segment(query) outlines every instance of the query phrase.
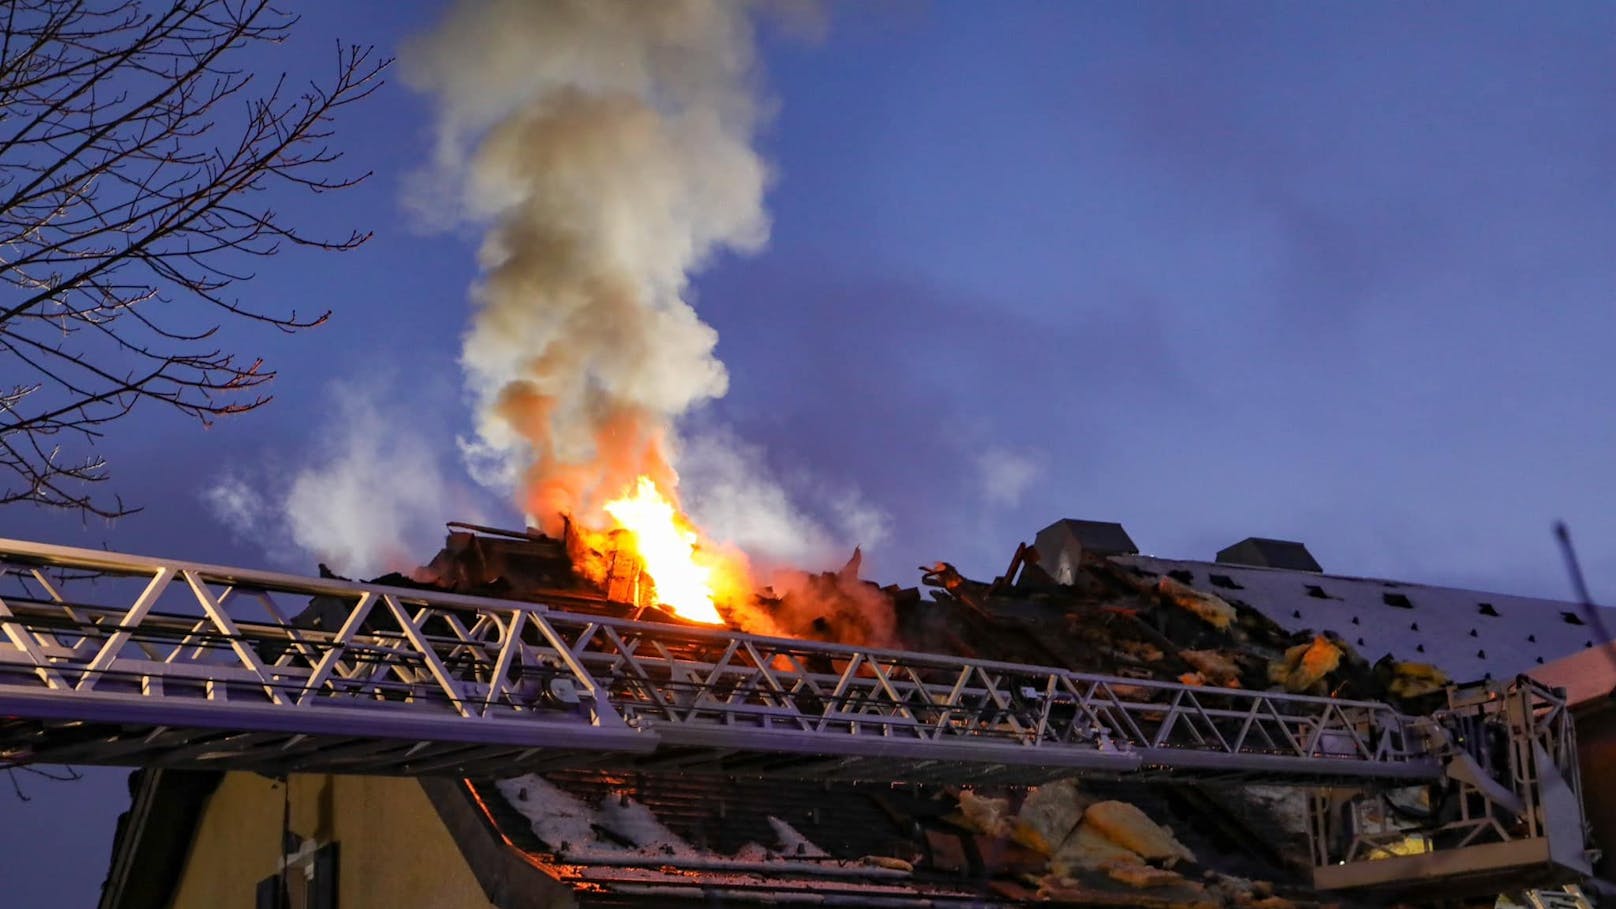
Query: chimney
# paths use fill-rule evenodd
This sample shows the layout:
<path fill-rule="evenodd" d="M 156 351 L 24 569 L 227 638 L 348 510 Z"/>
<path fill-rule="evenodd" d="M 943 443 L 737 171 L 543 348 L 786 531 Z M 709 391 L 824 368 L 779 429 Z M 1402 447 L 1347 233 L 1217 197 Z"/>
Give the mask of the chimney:
<path fill-rule="evenodd" d="M 1272 568 L 1319 573 L 1323 570 L 1302 542 L 1253 537 L 1249 537 L 1218 552 L 1215 561 L 1222 564 Z"/>
<path fill-rule="evenodd" d="M 1039 531 L 1035 539 L 1034 548 L 1039 556 L 1039 563 L 1059 584 L 1074 584 L 1077 578 L 1077 567 L 1085 555 L 1100 556 L 1138 554 L 1138 549 L 1120 523 L 1069 519 L 1062 519 Z"/>

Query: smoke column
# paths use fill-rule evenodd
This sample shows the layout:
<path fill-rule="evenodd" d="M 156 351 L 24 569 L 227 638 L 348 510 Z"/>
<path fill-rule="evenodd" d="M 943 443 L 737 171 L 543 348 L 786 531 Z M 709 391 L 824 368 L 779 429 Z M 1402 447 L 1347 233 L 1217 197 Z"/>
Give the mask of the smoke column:
<path fill-rule="evenodd" d="M 689 274 L 719 249 L 756 251 L 768 238 L 762 199 L 769 171 L 751 145 L 761 106 L 754 84 L 754 48 L 747 6 L 723 0 L 482 0 L 460 0 L 434 30 L 405 49 L 406 78 L 432 97 L 437 109 L 436 169 L 416 182 L 414 207 L 437 219 L 491 224 L 478 253 L 483 276 L 472 292 L 475 313 L 463 346 L 462 363 L 479 408 L 478 439 L 467 448 L 475 471 L 523 489 L 525 510 L 553 532 L 562 512 L 598 521 L 600 505 L 646 473 L 670 493 L 676 482 L 669 450 L 674 419 L 694 405 L 725 394 L 728 375 L 713 353 L 717 337 L 685 300 Z"/>

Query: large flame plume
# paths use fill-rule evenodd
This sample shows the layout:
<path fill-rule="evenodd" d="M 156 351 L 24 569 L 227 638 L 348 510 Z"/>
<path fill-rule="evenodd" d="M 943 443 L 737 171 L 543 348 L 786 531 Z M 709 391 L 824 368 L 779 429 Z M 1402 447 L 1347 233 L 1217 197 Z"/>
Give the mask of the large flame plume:
<path fill-rule="evenodd" d="M 472 294 L 476 312 L 463 344 L 462 362 L 479 408 L 478 437 L 465 445 L 475 473 L 518 490 L 523 509 L 549 533 L 559 532 L 564 516 L 597 532 L 627 520 L 631 506 L 607 502 L 640 501 L 647 483 L 670 509 L 673 520 L 632 530 L 641 549 L 682 544 L 672 445 L 674 420 L 693 406 L 726 393 L 727 373 L 714 354 L 717 333 L 699 318 L 687 300 L 688 275 L 718 249 L 755 250 L 765 242 L 769 227 L 762 203 L 768 169 L 751 145 L 760 107 L 755 91 L 753 34 L 747 5 L 727 0 L 460 0 L 434 31 L 405 49 L 407 75 L 416 87 L 431 94 L 438 106 L 437 170 L 419 180 L 418 209 L 490 223 L 479 254 L 483 275 Z M 650 571 L 663 595 L 690 582 L 660 565 Z"/>
<path fill-rule="evenodd" d="M 699 533 L 661 492 L 649 477 L 640 477 L 632 493 L 606 503 L 604 509 L 620 527 L 632 537 L 631 545 L 643 563 L 645 572 L 654 580 L 657 600 L 683 617 L 694 621 L 721 624 L 723 620 L 715 605 L 717 564 L 700 552 Z"/>

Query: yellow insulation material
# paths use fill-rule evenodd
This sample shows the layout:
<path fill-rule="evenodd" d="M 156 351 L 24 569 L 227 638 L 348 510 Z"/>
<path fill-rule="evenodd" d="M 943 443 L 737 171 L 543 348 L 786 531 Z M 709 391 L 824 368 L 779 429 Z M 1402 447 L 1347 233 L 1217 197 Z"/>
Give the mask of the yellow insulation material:
<path fill-rule="evenodd" d="M 1119 801 L 1108 801 L 1092 804 L 1085 813 L 1083 825 L 1079 829 L 1092 828 L 1117 844 L 1147 859 L 1172 862 L 1181 859 L 1195 861 L 1193 853 L 1173 836 L 1170 830 L 1157 824 L 1135 805 Z"/>
<path fill-rule="evenodd" d="M 1208 684 L 1220 687 L 1238 687 L 1241 673 L 1240 667 L 1228 655 L 1212 650 L 1196 650 L 1186 649 L 1179 652 L 1179 657 L 1203 676 Z"/>
<path fill-rule="evenodd" d="M 1068 778 L 1040 785 L 1030 790 L 1018 813 L 1011 835 L 1014 840 L 1045 855 L 1056 852 L 1081 820 L 1088 805 L 1096 800 L 1081 792 L 1075 779 Z"/>
<path fill-rule="evenodd" d="M 1449 677 L 1433 665 L 1423 663 L 1397 662 L 1393 670 L 1393 677 L 1387 686 L 1389 693 L 1397 697 L 1410 698 L 1423 696 L 1443 690 L 1450 682 Z"/>
<path fill-rule="evenodd" d="M 1008 799 L 978 796 L 973 790 L 965 789 L 959 793 L 959 807 L 967 826 L 979 833 L 991 836 L 1005 836 L 1010 832 L 1009 804 Z"/>
<path fill-rule="evenodd" d="M 1078 826 L 1056 852 L 1050 863 L 1050 870 L 1058 875 L 1069 877 L 1086 870 L 1096 870 L 1111 862 L 1128 862 L 1143 864 L 1143 859 L 1137 854 L 1113 841 L 1096 828 L 1085 823 Z"/>
<path fill-rule="evenodd" d="M 1339 667 L 1342 657 L 1341 649 L 1321 634 L 1310 643 L 1295 646 L 1287 650 L 1283 658 L 1270 664 L 1269 671 L 1270 681 L 1294 693 L 1303 693 L 1313 689 L 1326 675 Z"/>
<path fill-rule="evenodd" d="M 1184 882 L 1184 878 L 1176 872 L 1139 864 L 1112 861 L 1104 864 L 1103 869 L 1111 879 L 1140 889 L 1171 885 Z"/>
<path fill-rule="evenodd" d="M 1233 606 L 1215 595 L 1196 590 L 1169 577 L 1164 576 L 1158 582 L 1157 589 L 1175 605 L 1195 615 L 1208 624 L 1220 630 L 1228 629 L 1237 616 Z"/>

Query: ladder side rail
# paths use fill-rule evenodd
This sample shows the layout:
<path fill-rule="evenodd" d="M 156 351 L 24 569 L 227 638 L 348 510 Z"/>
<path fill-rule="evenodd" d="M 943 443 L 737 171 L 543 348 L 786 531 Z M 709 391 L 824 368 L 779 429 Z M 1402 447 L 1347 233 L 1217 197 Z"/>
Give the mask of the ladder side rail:
<path fill-rule="evenodd" d="M 911 705 L 900 699 L 887 676 L 873 672 L 870 678 L 861 678 L 856 670 L 863 662 L 864 652 L 854 648 L 842 648 L 823 651 L 847 656 L 847 668 L 831 687 L 833 694 L 825 718 L 845 725 L 849 735 L 861 728 L 885 734 L 901 728 L 922 739 L 933 724 L 929 717 L 924 723 L 917 721 Z M 1084 736 L 1074 735 L 1070 725 L 1051 727 L 1045 722 L 1044 735 L 1028 738 L 1026 731 L 1038 727 L 1029 710 L 1015 710 L 1001 675 L 986 671 L 997 666 L 979 664 L 977 676 L 987 683 L 974 689 L 940 684 L 905 686 L 910 695 L 923 695 L 926 706 L 957 714 L 964 712 L 963 702 L 974 701 L 971 708 L 997 710 L 996 724 L 977 723 L 971 731 L 982 738 L 1005 738 L 1030 744 L 1051 742 L 1068 744 Z M 950 674 L 956 674 L 960 660 L 921 654 L 885 654 L 893 668 L 902 668 L 913 678 L 920 679 L 920 673 L 903 664 L 910 661 L 947 668 Z M 1110 691 L 1111 706 L 1149 718 L 1163 714 L 1163 704 L 1146 701 L 1126 702 Z M 263 680 L 263 666 L 250 663 L 232 670 L 210 669 L 222 681 Z M 712 710 L 688 714 L 686 722 L 732 722 L 737 711 L 720 709 L 716 704 Z M 420 631 L 418 618 L 405 614 L 406 624 L 414 628 L 413 651 L 432 654 L 432 642 Z M 1044 669 L 1043 690 L 1052 690 L 1061 679 L 1069 682 L 1080 675 L 1060 670 Z M 457 688 L 442 691 L 444 704 L 459 711 L 466 699 Z M 1208 707 L 1198 703 L 1197 710 L 1201 716 L 1238 717 L 1238 712 Z M 1039 668 L 1004 664 L 1014 671 L 1018 680 L 1026 682 Z M 150 675 L 155 667 L 130 662 L 131 675 Z M 1269 700 L 1266 694 L 1229 691 L 1224 696 Z M 429 660 L 428 667 L 440 681 L 448 675 L 440 660 L 434 670 Z M 1304 704 L 1319 705 L 1329 709 L 1340 706 L 1325 700 L 1302 700 Z M 708 684 L 720 675 L 721 666 L 708 665 Z M 780 641 L 791 650 L 802 650 L 801 642 Z M 1136 743 L 1157 747 L 1174 743 L 1159 740 Z M 1306 724 L 1315 720 L 1305 715 L 1287 720 Z M 551 647 L 557 657 L 570 652 L 567 647 Z M 249 650 L 238 639 L 232 646 L 237 651 Z M 1127 736 L 1116 735 L 1117 744 L 1129 744 Z M 1090 691 L 1106 691 L 1104 679 Z M 460 646 L 464 641 L 456 634 L 452 646 Z M 1317 756 L 1305 750 L 1291 756 Z M 848 703 L 857 702 L 857 710 L 847 711 Z M 638 663 L 631 652 L 626 659 L 632 664 Z M 817 681 L 822 687 L 831 680 L 823 677 Z M 305 642 L 312 645 L 317 638 L 311 634 Z M 1045 708 L 1040 702 L 1035 709 L 1040 715 Z M 790 712 L 795 715 L 801 711 L 795 704 Z M 637 674 L 645 678 L 647 672 L 642 667 Z M 1160 686 L 1162 690 L 1173 691 L 1173 686 Z M 371 683 L 379 688 L 382 684 L 373 678 Z M 591 679 L 586 671 L 579 678 Z M 664 680 L 665 684 L 675 684 L 671 678 Z M 299 703 L 308 693 L 300 692 Z M 747 641 L 755 649 L 757 641 Z M 1206 742 L 1193 743 L 1206 748 Z M 1278 710 L 1270 710 L 1278 718 Z"/>
<path fill-rule="evenodd" d="M 1407 724 L 1384 704 L 1106 677 L 1056 668 L 741 634 L 725 629 L 662 625 L 554 610 L 538 604 L 191 564 L 0 540 L 0 551 L 10 563 L 153 579 L 80 676 L 84 680 L 118 667 L 120 648 L 148 617 L 156 589 L 182 577 L 238 662 L 211 670 L 222 684 L 257 681 L 269 699 L 290 705 L 343 703 L 313 693 L 342 679 L 348 692 L 388 704 L 404 686 L 407 705 L 443 707 L 469 723 L 487 715 L 491 695 L 517 658 L 543 660 L 563 668 L 595 708 L 617 718 L 616 710 L 663 725 L 781 723 L 825 738 L 902 735 L 923 742 L 942 738 L 1010 742 L 1031 748 L 1095 748 L 1102 735 L 1112 748 L 1214 752 L 1248 757 L 1329 758 L 1339 762 L 1394 763 L 1424 759 L 1408 751 L 1368 742 L 1366 729 Z M 399 627 L 361 634 L 295 629 L 278 613 L 260 625 L 240 624 L 227 614 L 223 601 L 234 591 L 325 597 L 383 607 Z M 493 645 L 490 629 L 509 625 L 517 612 L 538 632 L 539 646 L 515 650 Z M 273 639 L 276 625 L 307 666 L 260 659 L 251 632 Z M 610 676 L 602 677 L 590 658 L 606 638 L 616 638 Z M 130 677 L 160 675 L 164 664 L 129 660 Z M 76 660 L 44 656 L 36 648 L 26 659 L 72 667 Z M 436 616 L 450 633 L 428 633 Z M 642 651 L 645 640 L 655 645 L 656 659 Z M 9 616 L 6 636 L 18 637 Z"/>
<path fill-rule="evenodd" d="M 560 612 L 543 603 L 490 599 L 437 591 L 295 575 L 128 555 L 0 538 L 0 558 L 81 570 L 101 570 L 114 574 L 140 574 L 147 570 L 167 568 L 188 572 L 203 580 L 252 589 L 272 590 L 311 596 L 327 595 L 355 598 L 366 592 L 397 597 L 403 602 L 440 608 L 479 611 L 494 607 L 542 612 L 557 626 L 593 623 L 625 629 L 655 630 L 660 635 L 723 645 L 736 638 L 783 646 L 795 651 L 846 657 L 856 650 L 866 659 L 901 658 L 911 663 L 943 667 L 955 665 L 964 658 L 941 655 L 746 634 L 719 627 L 671 626 L 614 617 Z M 1057 669 L 1071 678 L 1121 683 L 1168 692 L 1186 687 L 1181 683 L 1144 679 L 1118 679 L 1108 676 Z M 1346 707 L 1385 707 L 1378 702 L 1334 699 L 1316 696 L 1283 694 L 1285 703 L 1337 704 Z M 1014 673 L 1053 668 L 989 660 L 969 660 L 972 665 L 988 670 Z M 563 605 L 568 597 L 557 594 L 551 600 Z M 1242 691 L 1238 689 L 1202 689 L 1197 690 Z"/>
<path fill-rule="evenodd" d="M 732 722 L 743 714 L 753 717 L 770 712 L 769 705 L 737 706 L 727 687 L 720 697 L 712 694 L 720 678 L 749 679 L 755 675 L 757 663 L 769 664 L 781 651 L 810 652 L 847 657 L 843 673 L 833 675 L 793 669 L 791 663 L 773 673 L 778 684 L 809 690 L 830 689 L 825 718 L 870 727 L 884 734 L 900 729 L 918 738 L 927 738 L 937 722 L 931 716 L 964 713 L 966 701 L 1005 710 L 1012 721 L 982 733 L 1025 741 L 1029 744 L 1070 742 L 1073 738 L 1071 724 L 1084 714 L 1076 710 L 1066 725 L 1051 725 L 1045 717 L 1047 705 L 1041 701 L 1021 711 L 1009 709 L 1002 680 L 985 670 L 1002 666 L 1015 670 L 1024 682 L 1038 682 L 1039 689 L 1050 692 L 1083 676 L 1063 670 L 1007 664 L 992 664 L 927 654 L 884 653 L 887 669 L 871 668 L 866 678 L 857 671 L 870 664 L 869 651 L 855 648 L 806 647 L 803 642 L 747 638 L 754 655 L 750 663 L 734 663 L 736 636 L 728 636 L 729 644 L 718 664 L 708 664 L 705 685 L 683 693 L 706 705 L 670 722 Z M 1379 717 L 1387 729 L 1399 730 L 1398 716 L 1384 705 L 1361 702 L 1350 703 L 1251 692 L 1201 689 L 1192 711 L 1206 722 L 1248 720 L 1251 710 L 1209 705 L 1220 699 L 1245 699 L 1269 704 L 1270 723 L 1292 724 L 1314 733 L 1298 740 L 1287 756 L 1388 761 L 1415 756 L 1403 749 L 1369 742 L 1366 735 Z M 1147 701 L 1127 701 L 1112 697 L 1113 704 L 1134 715 L 1163 715 L 1163 704 Z M 953 684 L 925 684 L 913 662 L 943 668 L 956 677 Z M 659 683 L 669 698 L 678 697 L 677 687 L 690 685 L 662 671 Z M 636 660 L 631 652 L 624 658 L 637 678 L 648 678 L 656 667 Z M 983 683 L 973 687 L 960 684 L 960 666 L 974 667 Z M 1158 739 L 1134 744 L 1207 748 L 1208 742 L 1188 743 Z M 1310 712 L 1287 716 L 1274 704 L 1305 705 Z M 1335 752 L 1321 747 L 1321 733 L 1337 735 Z M 908 677 L 901 697 L 893 685 L 892 678 L 900 672 Z M 1221 738 L 1216 747 L 1233 755 L 1242 751 Z M 1161 683 L 1160 690 L 1184 693 L 1185 688 Z M 774 651 L 758 648 L 764 642 L 786 645 Z M 565 624 L 569 618 L 552 614 L 550 621 Z M 916 713 L 917 705 L 927 710 L 924 719 Z M 1271 753 L 1271 749 L 1251 749 L 1254 754 Z M 1028 737 L 1026 730 L 1042 730 Z"/>
<path fill-rule="evenodd" d="M 254 683 L 265 699 L 288 706 L 313 703 L 320 689 L 338 674 L 351 682 L 367 671 L 359 664 L 370 663 L 370 675 L 348 689 L 380 701 L 408 702 L 410 708 L 434 705 L 460 711 L 465 693 L 435 656 L 439 643 L 420 633 L 402 608 L 401 631 L 358 634 L 360 622 L 378 598 L 369 591 L 360 594 L 344 630 L 336 634 L 297 628 L 272 612 L 268 622 L 236 622 L 223 608 L 227 593 L 241 589 L 230 587 L 215 596 L 198 573 L 163 566 L 152 575 L 132 606 L 98 606 L 93 608 L 111 619 L 113 629 L 86 660 L 55 647 L 49 657 L 34 647 L 12 644 L 22 655 L 0 651 L 0 664 L 25 662 L 44 669 L 47 687 L 57 669 L 66 668 L 81 689 L 87 690 L 106 681 L 125 682 L 122 693 L 176 694 L 174 687 L 146 686 L 147 679 L 199 682 L 207 700 L 226 700 L 228 693 Z M 151 607 L 163 592 L 182 579 L 189 587 L 205 618 L 155 614 Z M 420 691 L 399 691 L 414 679 L 392 682 L 385 673 L 417 660 L 440 689 L 423 697 Z M 309 660 L 308 667 L 271 664 L 259 658 L 258 646 L 284 640 Z M 134 657 L 123 652 L 124 645 L 138 639 L 147 644 L 166 640 L 176 647 L 164 662 Z M 7 637 L 20 637 L 27 646 L 34 643 L 27 620 L 9 612 L 5 615 Z M 133 566 L 125 575 L 145 579 L 145 566 Z M 232 662 L 213 661 L 223 650 L 235 655 Z M 36 601 L 32 618 L 37 620 L 47 609 Z M 187 657 L 180 652 L 200 638 L 204 638 Z M 586 674 L 577 679 L 585 690 L 593 684 Z M 329 591 L 298 590 L 299 594 L 331 595 Z M 57 606 L 68 615 L 65 597 Z"/>

